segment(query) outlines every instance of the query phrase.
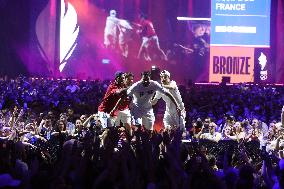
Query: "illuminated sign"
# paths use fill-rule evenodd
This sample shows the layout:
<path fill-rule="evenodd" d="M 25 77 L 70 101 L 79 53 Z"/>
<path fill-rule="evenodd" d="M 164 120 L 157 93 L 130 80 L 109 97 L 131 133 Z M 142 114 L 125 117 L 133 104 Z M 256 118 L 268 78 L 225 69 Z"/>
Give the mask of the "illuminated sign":
<path fill-rule="evenodd" d="M 212 0 L 211 5 L 211 29 L 212 27 L 211 36 L 211 45 L 218 46 L 236 46 L 259 47 L 270 47 L 270 8 L 271 0 Z"/>
<path fill-rule="evenodd" d="M 211 46 L 210 55 L 210 65 L 209 82 L 221 82 L 223 77 L 231 77 L 230 81 L 233 83 L 246 82 L 254 82 L 254 48 L 246 47 L 248 48 L 242 47 L 217 47 Z"/>

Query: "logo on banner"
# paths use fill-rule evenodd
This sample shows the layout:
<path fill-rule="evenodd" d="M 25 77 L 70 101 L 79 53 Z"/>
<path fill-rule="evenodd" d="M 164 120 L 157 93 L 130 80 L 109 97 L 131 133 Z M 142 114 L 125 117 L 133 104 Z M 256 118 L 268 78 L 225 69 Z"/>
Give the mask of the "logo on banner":
<path fill-rule="evenodd" d="M 268 76 L 267 72 L 267 68 L 266 70 L 265 67 L 266 69 L 267 59 L 266 55 L 261 52 L 261 54 L 258 59 L 260 66 L 261 66 L 260 77 L 261 80 L 267 80 L 267 74 Z"/>

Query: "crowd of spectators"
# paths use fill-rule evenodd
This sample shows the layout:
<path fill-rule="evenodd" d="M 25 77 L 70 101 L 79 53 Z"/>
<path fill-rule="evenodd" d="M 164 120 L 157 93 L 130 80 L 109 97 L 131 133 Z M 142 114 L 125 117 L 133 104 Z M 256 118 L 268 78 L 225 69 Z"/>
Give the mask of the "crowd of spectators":
<path fill-rule="evenodd" d="M 97 115 L 98 106 L 102 99 L 110 81 L 87 81 L 40 78 L 19 77 L 15 79 L 0 79 L 0 187 L 33 188 L 143 188 L 151 189 L 158 188 L 284 188 L 283 124 L 283 113 L 284 95 L 282 86 L 264 85 L 249 85 L 241 84 L 229 86 L 223 85 L 203 85 L 179 86 L 186 109 L 187 129 L 184 133 L 174 127 L 170 130 L 150 131 L 141 127 L 137 128 L 132 136 L 128 135 L 123 126 L 103 129 Z M 252 156 L 250 149 L 255 151 Z M 249 148 L 251 142 L 255 142 Z"/>

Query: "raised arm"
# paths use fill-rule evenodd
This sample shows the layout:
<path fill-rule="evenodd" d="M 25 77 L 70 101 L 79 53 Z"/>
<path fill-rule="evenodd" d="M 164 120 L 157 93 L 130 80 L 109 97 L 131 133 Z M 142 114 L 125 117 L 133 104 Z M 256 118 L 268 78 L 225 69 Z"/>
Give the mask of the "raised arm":
<path fill-rule="evenodd" d="M 118 106 L 121 102 L 123 97 L 121 97 L 117 102 L 113 108 L 110 112 L 110 116 L 114 116 L 113 115 Z"/>
<path fill-rule="evenodd" d="M 83 123 L 83 127 L 87 127 L 88 124 L 92 118 L 95 118 L 96 114 L 93 114 L 89 116 Z"/>
<path fill-rule="evenodd" d="M 177 110 L 180 114 L 181 111 L 178 104 L 176 100 L 170 93 L 166 92 L 165 91 L 165 95 L 169 97 L 175 105 L 177 109 Z"/>
<path fill-rule="evenodd" d="M 279 151 L 280 149 L 279 144 L 281 139 L 283 139 L 283 137 L 281 134 L 276 140 L 275 150 Z"/>
<path fill-rule="evenodd" d="M 11 119 L 9 123 L 9 127 L 12 128 L 13 128 L 15 123 L 16 117 L 15 113 L 13 112 Z"/>
<path fill-rule="evenodd" d="M 196 139 L 200 139 L 200 138 L 202 134 L 204 129 L 204 124 L 201 129 L 195 136 Z"/>
<path fill-rule="evenodd" d="M 161 97 L 160 92 L 156 92 L 152 100 L 151 99 L 151 104 L 154 105 L 156 104 Z"/>
<path fill-rule="evenodd" d="M 118 107 L 124 99 L 129 98 L 127 97 L 132 98 L 129 96 L 127 96 L 127 89 L 129 88 L 124 88 L 123 92 L 122 90 L 121 93 L 122 95 L 121 96 L 118 101 L 117 101 L 115 105 L 110 112 L 111 117 L 115 111 L 116 111 Z"/>
<path fill-rule="evenodd" d="M 169 89 L 175 89 L 177 86 L 171 82 L 169 82 L 171 83 L 167 85 L 163 84 L 162 85 L 164 88 Z"/>
<path fill-rule="evenodd" d="M 157 82 L 154 82 L 154 84 L 155 84 L 157 88 L 157 92 L 161 92 L 161 93 L 166 95 L 166 96 L 170 98 L 170 99 L 175 105 L 179 114 L 181 113 L 181 111 L 178 104 L 177 100 L 173 97 L 171 93 L 168 92 L 163 88 L 164 87 Z"/>

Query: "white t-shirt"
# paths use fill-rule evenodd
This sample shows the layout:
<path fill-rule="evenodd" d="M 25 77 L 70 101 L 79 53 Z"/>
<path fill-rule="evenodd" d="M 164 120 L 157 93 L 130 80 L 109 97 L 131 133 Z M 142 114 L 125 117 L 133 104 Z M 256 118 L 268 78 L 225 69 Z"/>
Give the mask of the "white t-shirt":
<path fill-rule="evenodd" d="M 154 94 L 158 91 L 164 94 L 165 92 L 165 91 L 161 85 L 157 82 L 152 80 L 150 80 L 150 84 L 146 87 L 142 84 L 142 80 L 140 80 L 132 85 L 127 91 L 127 93 L 128 95 L 133 97 L 133 99 L 132 104 L 136 106 L 137 108 L 146 109 L 152 109 L 151 99 L 153 98 Z"/>
<path fill-rule="evenodd" d="M 165 91 L 171 94 L 177 103 L 179 107 L 179 109 L 183 110 L 184 108 L 184 103 L 182 102 L 182 98 L 180 94 L 179 90 L 175 81 L 172 80 L 170 83 L 170 85 L 174 87 L 173 89 L 168 89 L 164 88 Z M 176 111 L 176 106 L 172 100 L 167 96 L 165 94 L 161 93 L 158 91 L 156 94 L 155 98 L 159 99 L 162 98 L 166 103 L 166 111 L 171 112 Z"/>

